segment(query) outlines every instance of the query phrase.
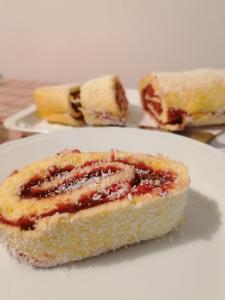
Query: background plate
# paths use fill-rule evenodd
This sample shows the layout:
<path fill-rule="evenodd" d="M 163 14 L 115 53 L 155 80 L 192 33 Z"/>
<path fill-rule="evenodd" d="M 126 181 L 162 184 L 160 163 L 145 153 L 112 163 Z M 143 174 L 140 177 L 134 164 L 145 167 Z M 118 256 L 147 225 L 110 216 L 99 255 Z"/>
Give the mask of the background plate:
<path fill-rule="evenodd" d="M 32 105 L 27 108 L 11 116 L 4 121 L 4 126 L 9 129 L 14 130 L 35 133 L 45 133 L 54 132 L 60 130 L 65 130 L 68 126 L 57 124 L 51 124 L 44 120 L 40 119 L 37 113 L 35 105 Z M 126 94 L 129 100 L 129 105 L 127 125 L 129 127 L 137 127 L 143 115 L 143 112 L 140 105 L 139 95 L 137 90 L 131 89 L 126 89 Z"/>
<path fill-rule="evenodd" d="M 58 124 L 52 124 L 40 118 L 37 113 L 35 105 L 31 105 L 25 109 L 14 114 L 9 117 L 4 121 L 4 125 L 7 129 L 31 133 L 48 133 L 66 129 L 71 128 L 67 126 Z M 135 128 L 139 127 L 139 123 L 145 124 L 144 117 L 144 113 L 140 105 L 140 98 L 137 90 L 133 89 L 126 89 L 126 94 L 129 101 L 128 118 L 126 123 L 126 127 L 133 127 Z M 213 139 L 210 144 L 216 148 L 220 149 L 225 151 L 225 133 L 221 134 Z M 213 134 L 217 134 L 222 131 L 225 127 L 223 124 L 218 126 L 213 126 L 197 128 L 195 129 L 205 132 L 209 132 Z M 152 127 L 157 126 L 154 120 L 149 118 L 151 117 L 147 114 L 148 125 L 149 121 Z"/>
<path fill-rule="evenodd" d="M 204 144 L 173 134 L 129 128 L 80 128 L 82 129 L 62 131 L 46 135 L 39 135 L 0 145 L 0 161 L 1 167 L 0 176 L 1 180 L 14 169 L 32 161 L 71 147 L 83 150 L 107 150 L 114 148 L 129 151 L 156 153 L 163 153 L 177 160 L 181 160 L 188 165 L 192 181 L 185 213 L 185 222 L 178 231 L 169 234 L 161 240 L 155 240 L 147 242 L 81 262 L 45 270 L 35 268 L 21 264 L 7 254 L 6 250 L 0 247 L 0 271 L 1 285 L 0 298 L 5 300 L 68 299 L 110 299 L 136 299 L 173 300 L 177 299 L 188 300 L 224 300 L 225 290 L 224 282 L 225 274 L 225 196 L 225 154 Z"/>

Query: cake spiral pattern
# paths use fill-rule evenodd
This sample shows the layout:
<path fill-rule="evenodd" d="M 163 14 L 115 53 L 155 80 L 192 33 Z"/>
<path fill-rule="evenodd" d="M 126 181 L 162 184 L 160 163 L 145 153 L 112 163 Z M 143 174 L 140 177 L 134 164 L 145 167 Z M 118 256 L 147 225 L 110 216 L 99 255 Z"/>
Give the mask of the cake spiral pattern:
<path fill-rule="evenodd" d="M 0 232 L 11 253 L 15 254 L 20 260 L 28 262 L 35 266 L 48 267 L 96 255 L 147 239 L 158 237 L 166 233 L 176 226 L 182 218 L 185 201 L 184 195 L 189 183 L 188 173 L 184 165 L 159 156 L 155 156 L 128 153 L 117 151 L 89 153 L 82 153 L 77 150 L 67 150 L 45 160 L 36 162 L 13 174 L 7 178 L 0 188 Z"/>

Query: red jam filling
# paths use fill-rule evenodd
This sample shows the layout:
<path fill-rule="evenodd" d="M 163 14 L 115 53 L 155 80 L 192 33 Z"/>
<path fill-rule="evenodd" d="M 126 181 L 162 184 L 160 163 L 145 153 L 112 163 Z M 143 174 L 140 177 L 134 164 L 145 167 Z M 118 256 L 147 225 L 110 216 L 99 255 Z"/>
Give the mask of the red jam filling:
<path fill-rule="evenodd" d="M 148 104 L 150 104 L 157 113 L 159 115 L 162 113 L 163 109 L 158 97 L 155 93 L 155 92 L 152 86 L 151 85 L 147 85 L 142 91 L 142 92 L 141 96 L 144 110 L 148 111 L 154 118 L 156 118 L 155 114 L 153 114 L 151 110 L 149 110 Z M 155 101 L 156 98 L 159 101 Z M 159 122 L 160 122 L 158 119 L 156 120 Z"/>
<path fill-rule="evenodd" d="M 148 100 L 155 96 L 155 92 L 152 86 L 151 85 L 147 85 L 142 91 L 141 93 L 141 97 L 144 110 L 148 111 Z"/>
<path fill-rule="evenodd" d="M 1 223 L 13 226 L 19 227 L 23 230 L 33 230 L 35 227 L 35 220 L 32 220 L 32 216 L 31 215 L 27 216 L 22 216 L 21 218 L 13 220 L 8 220 L 10 219 L 4 218 L 1 214 L 0 216 L 0 221 Z"/>
<path fill-rule="evenodd" d="M 72 171 L 74 168 L 74 166 L 72 165 L 67 165 L 67 166 L 60 168 L 56 166 L 50 166 L 48 170 L 49 174 L 46 178 L 49 180 L 51 180 L 52 177 L 56 177 L 60 175 L 63 176 L 67 173 Z"/>
<path fill-rule="evenodd" d="M 162 111 L 162 107 L 161 103 L 153 101 L 149 101 L 149 102 L 157 113 L 160 114 L 161 114 L 163 110 Z"/>
<path fill-rule="evenodd" d="M 183 122 L 183 117 L 187 115 L 188 114 L 184 111 L 180 109 L 169 108 L 168 111 L 168 123 L 173 124 L 182 124 Z"/>
<path fill-rule="evenodd" d="M 151 85 L 147 85 L 142 91 L 142 98 L 143 108 L 151 114 L 159 123 L 163 124 L 161 120 L 154 114 L 153 114 L 151 110 L 149 109 L 148 104 L 150 104 L 158 115 L 160 115 L 162 112 L 163 111 L 161 103 L 157 101 L 154 101 L 154 98 L 157 97 L 153 88 Z M 180 109 L 168 108 L 167 116 L 168 120 L 168 122 L 166 123 L 165 124 L 181 124 L 183 123 L 183 117 L 187 115 L 188 114 L 184 111 Z"/>
<path fill-rule="evenodd" d="M 116 81 L 115 90 L 116 88 L 116 99 L 117 103 L 121 110 L 126 110 L 128 107 L 128 102 L 126 97 L 125 92 L 120 82 L 118 81 Z"/>
<path fill-rule="evenodd" d="M 120 170 L 120 168 L 113 166 L 100 167 L 96 166 L 89 172 L 83 172 L 82 170 L 71 177 L 65 179 L 59 184 L 50 188 L 42 188 L 41 186 L 44 182 L 48 182 L 52 180 L 57 177 L 62 178 L 67 174 L 71 172 L 75 168 L 72 166 L 67 166 L 63 168 L 58 168 L 54 166 L 49 169 L 49 173 L 46 177 L 42 177 L 37 175 L 30 179 L 26 184 L 21 187 L 19 194 L 21 198 L 35 198 L 39 199 L 43 198 L 52 197 L 80 188 L 86 184 L 91 182 L 91 179 L 101 178 L 107 176 L 114 174 Z"/>
<path fill-rule="evenodd" d="M 42 218 L 54 215 L 56 213 L 75 213 L 81 210 L 101 205 L 102 204 L 120 200 L 133 195 L 142 195 L 146 193 L 154 192 L 158 195 L 165 195 L 173 186 L 177 175 L 171 171 L 155 170 L 141 162 L 137 163 L 132 163 L 127 160 L 114 160 L 114 154 L 112 160 L 115 162 L 119 162 L 133 166 L 135 175 L 132 181 L 113 184 L 100 192 L 95 192 L 82 195 L 76 204 L 70 202 L 57 204 L 55 208 L 47 212 L 37 215 L 29 215 L 13 220 L 9 220 L 0 215 L 0 222 L 13 226 L 17 226 L 24 230 L 34 230 L 36 220 Z M 98 177 L 101 178 L 115 173 L 121 170 L 120 168 L 108 165 L 106 166 L 98 166 L 94 164 L 102 161 L 89 161 L 84 164 L 79 171 L 71 177 L 64 179 L 62 183 L 48 189 L 44 189 L 40 186 L 44 183 L 69 174 L 76 167 L 70 165 L 60 168 L 53 166 L 48 169 L 48 175 L 45 177 L 37 175 L 32 178 L 20 188 L 20 197 L 24 199 L 34 197 L 38 200 L 39 199 L 47 197 L 52 197 L 76 189 L 76 185 L 80 188 L 79 182 L 85 179 L 87 183 L 88 181 Z M 94 167 L 88 172 L 82 172 L 82 167 L 92 165 Z"/>
<path fill-rule="evenodd" d="M 136 195 L 140 195 L 154 191 L 159 195 L 163 195 L 163 194 L 168 192 L 173 186 L 176 176 L 172 171 L 169 171 L 155 170 L 150 167 L 146 166 L 145 164 L 140 162 L 138 163 L 131 163 L 125 160 L 120 161 L 126 164 L 133 165 L 135 168 L 135 177 L 133 181 L 131 183 L 131 191 L 130 189 L 131 194 Z"/>
<path fill-rule="evenodd" d="M 80 92 L 78 89 L 78 91 L 70 93 L 70 94 L 72 98 L 72 100 L 70 102 L 72 107 L 76 113 L 80 113 L 80 112 L 79 108 L 81 107 L 80 100 Z"/>

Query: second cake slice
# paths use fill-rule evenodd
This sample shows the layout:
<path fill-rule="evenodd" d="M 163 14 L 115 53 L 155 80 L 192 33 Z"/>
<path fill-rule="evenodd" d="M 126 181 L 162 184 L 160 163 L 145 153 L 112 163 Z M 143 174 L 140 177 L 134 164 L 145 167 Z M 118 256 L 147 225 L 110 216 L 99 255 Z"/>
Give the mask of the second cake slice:
<path fill-rule="evenodd" d="M 117 125 L 121 126 L 125 124 L 127 116 L 128 105 L 128 101 L 126 97 L 124 89 L 118 77 L 114 75 L 109 75 L 104 77 L 91 80 L 82 85 L 81 90 L 81 109 L 86 123 L 90 125 Z"/>
<path fill-rule="evenodd" d="M 109 75 L 104 77 L 94 79 L 87 82 L 82 85 L 74 84 L 63 85 L 42 87 L 35 90 L 33 94 L 39 116 L 49 122 L 73 126 L 81 126 L 85 124 L 89 125 L 100 126 L 114 125 L 121 126 L 125 125 L 128 108 L 128 101 L 125 94 L 125 91 L 119 79 L 116 75 Z"/>

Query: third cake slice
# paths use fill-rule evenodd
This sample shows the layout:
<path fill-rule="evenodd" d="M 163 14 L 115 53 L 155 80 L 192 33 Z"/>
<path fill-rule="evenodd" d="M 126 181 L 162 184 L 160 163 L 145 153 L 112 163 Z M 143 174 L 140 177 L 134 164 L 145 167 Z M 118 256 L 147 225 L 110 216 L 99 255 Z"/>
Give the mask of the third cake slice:
<path fill-rule="evenodd" d="M 146 76 L 140 81 L 139 88 L 143 108 L 156 122 L 159 128 L 171 130 L 181 130 L 187 127 L 191 127 L 207 125 L 221 124 L 225 123 L 225 70 L 214 70 L 202 69 L 183 72 L 159 73 L 152 73 Z"/>

